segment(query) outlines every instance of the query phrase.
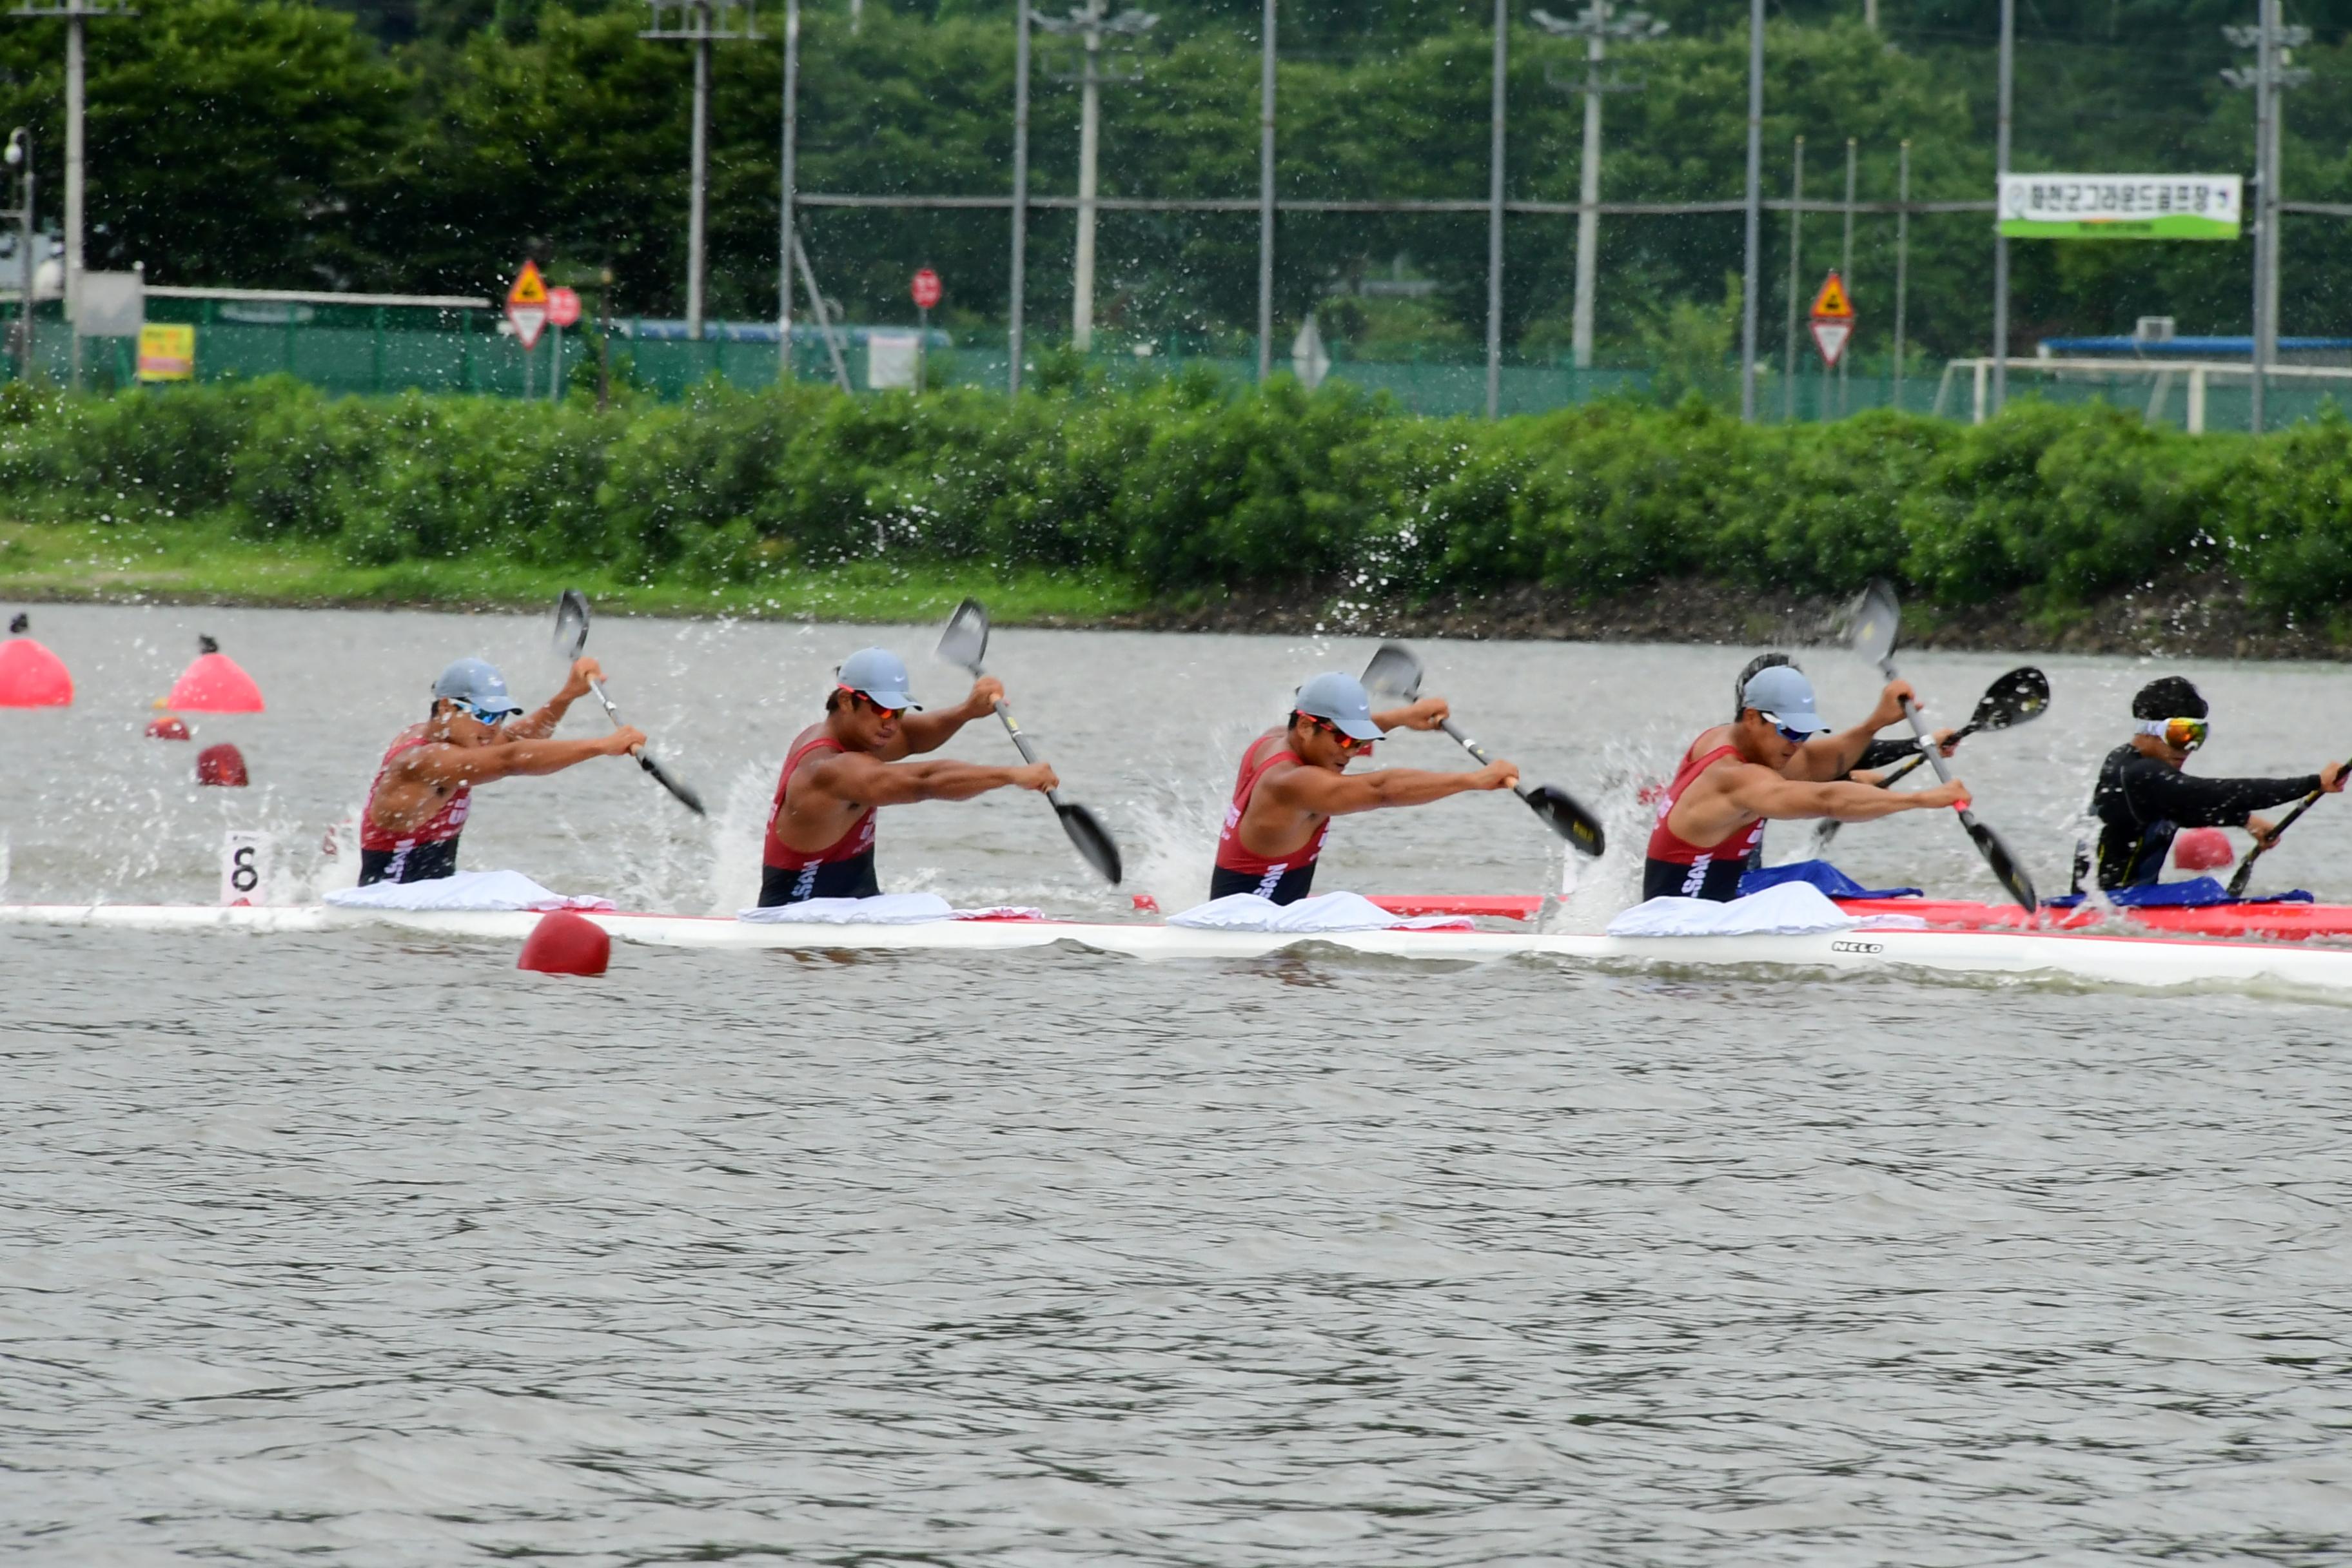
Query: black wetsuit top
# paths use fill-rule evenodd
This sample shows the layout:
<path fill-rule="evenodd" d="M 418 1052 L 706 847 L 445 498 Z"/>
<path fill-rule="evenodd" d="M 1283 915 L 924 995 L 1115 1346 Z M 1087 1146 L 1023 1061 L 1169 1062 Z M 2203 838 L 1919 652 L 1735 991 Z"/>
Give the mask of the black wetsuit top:
<path fill-rule="evenodd" d="M 1213 867 L 1209 897 L 1213 900 L 1237 893 L 1255 893 L 1276 905 L 1286 906 L 1308 897 L 1318 861 L 1311 858 L 1303 864 L 1294 864 L 1270 878 L 1263 873 L 1244 871 L 1223 867 Z"/>
<path fill-rule="evenodd" d="M 2104 890 L 2158 882 L 2177 831 L 2183 827 L 2243 826 L 2251 812 L 2292 801 L 2319 789 L 2318 774 L 2287 778 L 2204 779 L 2189 775 L 2127 743 L 2111 751 L 2101 766 L 2090 809 L 2101 824 L 2095 856 L 2098 886 Z M 2074 889 L 2079 892 L 2091 864 L 2078 851 L 2074 878 Z"/>

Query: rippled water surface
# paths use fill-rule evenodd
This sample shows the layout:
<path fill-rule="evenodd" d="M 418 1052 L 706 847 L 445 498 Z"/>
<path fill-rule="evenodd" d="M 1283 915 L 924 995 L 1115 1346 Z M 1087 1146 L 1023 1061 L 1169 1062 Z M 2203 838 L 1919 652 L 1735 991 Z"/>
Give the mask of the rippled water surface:
<path fill-rule="evenodd" d="M 366 934 L 272 939 L 0 931 L 8 1135 L 0 1153 L 0 1545 L 25 1561 L 1200 1563 L 2343 1562 L 2352 1532 L 2343 1013 L 2256 998 L 1593 973 L 1538 962 L 1444 970 L 1313 953 L 1245 963 L 1142 963 L 1076 952 L 835 957 L 622 950 L 600 981 L 523 976 L 504 946 Z M 10 898 L 208 899 L 225 826 L 276 831 L 291 890 L 330 872 L 313 847 L 447 657 L 488 650 L 535 697 L 551 683 L 535 624 L 500 618 L 49 609 L 38 629 L 73 662 L 84 700 L 67 714 L 0 714 Z M 483 792 L 467 858 L 637 903 L 708 910 L 740 899 L 780 750 L 858 632 L 615 622 L 596 628 L 622 703 L 727 810 L 701 829 L 619 763 Z M 1363 643 L 1002 633 L 993 657 L 1049 756 L 1127 839 L 1137 881 L 1176 902 L 1200 879 L 1235 752 L 1304 672 L 1361 661 Z M 1427 646 L 1432 678 L 1478 733 L 1631 823 L 1633 784 L 1723 707 L 1741 649 Z M 1982 808 L 2054 880 L 2084 784 L 2141 667 L 2054 658 L 2053 716 L 1964 755 Z M 1514 802 L 1480 797 L 1341 826 L 1331 886 L 1534 891 L 1560 868 Z M 887 880 L 1109 913 L 1033 801 L 902 812 L 884 828 Z M 2188 667 L 2220 700 L 2211 771 L 2300 769 L 2343 723 L 2336 670 Z M 137 734 L 201 626 L 257 673 L 273 710 L 198 728 L 245 746 L 259 786 L 240 795 L 187 785 L 188 752 Z M 1968 847 L 1927 814 L 1847 833 L 1839 858 L 1859 875 L 1981 889 Z M 2316 812 L 2281 869 L 2328 894 L 2352 894 L 2352 856 Z M 1919 681 L 1956 712 L 2010 659 L 1919 658 Z M 1867 699 L 1864 671 L 1808 655 L 1834 713 Z M 1619 858 L 1585 875 L 1578 909 L 1612 907 L 1631 874 Z M 1391 760 L 1454 766 L 1440 740 L 1412 737 Z M 1003 739 L 975 729 L 953 751 L 995 757 Z M 918 657 L 919 695 L 954 684 Z"/>

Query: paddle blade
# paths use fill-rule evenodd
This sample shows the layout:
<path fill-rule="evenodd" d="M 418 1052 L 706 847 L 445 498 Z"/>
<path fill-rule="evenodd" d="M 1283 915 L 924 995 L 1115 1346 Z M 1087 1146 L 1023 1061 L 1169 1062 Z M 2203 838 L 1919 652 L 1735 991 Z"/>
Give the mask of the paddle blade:
<path fill-rule="evenodd" d="M 1882 665 L 1892 654 L 1899 630 L 1901 610 L 1890 584 L 1875 579 L 1855 602 L 1850 613 L 1849 641 L 1854 651 L 1873 665 Z"/>
<path fill-rule="evenodd" d="M 2037 911 L 2039 907 L 2038 896 L 2029 874 L 1996 832 L 1975 818 L 1972 814 L 1962 812 L 1963 824 L 2000 884 L 2019 905 L 2030 913 Z"/>
<path fill-rule="evenodd" d="M 2021 667 L 2000 677 L 1987 689 L 1970 721 L 1979 730 L 2001 730 L 2033 720 L 2048 708 L 2052 692 L 2045 674 L 2034 667 Z"/>
<path fill-rule="evenodd" d="M 983 605 L 974 598 L 966 597 L 950 617 L 937 648 L 938 658 L 978 675 L 983 664 L 990 629 L 989 616 Z"/>
<path fill-rule="evenodd" d="M 694 788 L 677 777 L 650 754 L 639 754 L 641 767 L 683 805 L 698 816 L 708 816 L 707 809 L 698 792 Z"/>
<path fill-rule="evenodd" d="M 1547 784 L 1535 786 L 1525 791 L 1521 796 L 1539 818 L 1580 853 L 1597 859 L 1606 851 L 1606 833 L 1599 818 L 1559 787 Z"/>
<path fill-rule="evenodd" d="M 1116 843 L 1086 806 L 1064 802 L 1055 808 L 1066 832 L 1081 857 L 1111 886 L 1117 887 L 1122 879 L 1122 860 Z"/>
<path fill-rule="evenodd" d="M 585 595 L 576 588 L 563 590 L 560 596 L 555 618 L 554 647 L 561 658 L 568 664 L 582 657 L 588 633 L 590 612 Z"/>
<path fill-rule="evenodd" d="M 1363 684 L 1370 692 L 1390 694 L 1409 700 L 1418 698 L 1423 668 L 1415 655 L 1402 645 L 1391 642 L 1381 644 L 1368 664 L 1361 679 Z"/>

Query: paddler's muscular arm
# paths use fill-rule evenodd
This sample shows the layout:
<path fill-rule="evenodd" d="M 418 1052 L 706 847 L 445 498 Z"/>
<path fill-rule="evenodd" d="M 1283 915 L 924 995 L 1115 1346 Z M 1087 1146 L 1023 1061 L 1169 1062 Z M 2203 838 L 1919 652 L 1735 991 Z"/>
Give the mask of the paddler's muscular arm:
<path fill-rule="evenodd" d="M 968 723 L 992 714 L 995 702 L 1003 698 L 1003 687 L 993 676 L 978 678 L 966 700 L 956 708 L 932 712 L 908 711 L 899 720 L 899 735 L 903 747 L 898 755 L 925 753 L 937 750 Z"/>
<path fill-rule="evenodd" d="M 932 800 L 963 801 L 997 788 L 1018 787 L 1040 791 L 1058 787 L 1058 778 L 1046 764 L 1012 767 L 988 766 L 944 759 L 909 763 L 887 763 L 863 753 L 842 753 L 805 766 L 793 783 L 791 806 L 803 810 L 800 791 L 803 777 L 811 793 L 855 806 L 903 805 Z"/>
<path fill-rule="evenodd" d="M 1375 809 L 1429 804 L 1457 794 L 1509 788 L 1518 781 L 1518 771 L 1515 763 L 1499 760 L 1476 770 L 1444 772 L 1412 769 L 1384 769 L 1358 775 L 1336 773 L 1322 767 L 1295 766 L 1266 777 L 1258 786 L 1258 794 L 1276 805 L 1296 811 L 1328 816 L 1349 815 Z"/>
<path fill-rule="evenodd" d="M 1880 730 L 1905 720 L 1901 701 L 1907 698 L 1916 705 L 1916 697 L 1908 682 L 1896 679 L 1884 688 L 1877 706 L 1863 722 L 1848 730 L 1815 737 L 1801 746 L 1782 774 L 1790 780 L 1826 782 L 1841 779 L 1859 766 L 1864 754 Z"/>
<path fill-rule="evenodd" d="M 1425 731 L 1436 730 L 1450 714 L 1450 707 L 1444 700 L 1429 696 L 1404 707 L 1373 712 L 1370 716 L 1373 723 L 1385 733 L 1402 728 Z"/>
<path fill-rule="evenodd" d="M 395 766 L 394 776 L 405 782 L 478 784 L 505 777 L 549 774 L 596 757 L 625 754 L 646 742 L 643 732 L 628 725 L 607 735 L 582 741 L 514 740 L 502 744 L 473 746 L 442 744 L 419 747 L 405 754 Z"/>
<path fill-rule="evenodd" d="M 565 685 L 540 709 L 509 722 L 501 731 L 509 742 L 542 740 L 551 736 L 573 701 L 589 693 L 589 680 L 604 679 L 600 667 L 595 659 L 584 657 L 575 660 Z"/>
<path fill-rule="evenodd" d="M 1934 808 L 1966 803 L 1969 796 L 1959 781 L 1921 791 L 1893 791 L 1851 782 L 1808 782 L 1788 779 L 1759 765 L 1728 770 L 1718 798 L 1742 819 L 1754 816 L 1782 820 L 1832 818 L 1848 822 L 1873 820 L 1904 811 Z"/>

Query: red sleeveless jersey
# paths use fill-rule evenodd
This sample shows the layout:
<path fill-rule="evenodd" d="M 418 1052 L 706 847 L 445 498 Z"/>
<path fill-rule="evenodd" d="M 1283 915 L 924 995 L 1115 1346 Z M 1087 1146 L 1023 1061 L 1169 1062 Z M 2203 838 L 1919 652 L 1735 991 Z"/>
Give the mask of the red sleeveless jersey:
<path fill-rule="evenodd" d="M 821 752 L 845 752 L 846 749 L 830 736 L 824 722 L 807 728 L 795 739 L 782 769 L 764 842 L 763 865 L 790 870 L 849 860 L 870 851 L 875 844 L 877 808 L 869 805 L 835 841 L 817 851 L 800 850 L 782 843 L 775 829 L 775 820 L 782 811 L 789 784 L 796 768 L 808 757 Z"/>
<path fill-rule="evenodd" d="M 1286 746 L 1261 756 L 1259 750 L 1286 734 L 1280 729 L 1265 731 L 1244 752 L 1233 797 L 1224 819 L 1218 842 L 1214 863 L 1220 868 L 1251 876 L 1279 875 L 1284 871 L 1317 861 L 1331 824 L 1327 816 L 1304 847 L 1277 860 L 1248 851 L 1240 839 L 1240 825 L 1259 783 L 1266 772 L 1278 763 L 1300 761 Z"/>
<path fill-rule="evenodd" d="M 1713 846 L 1695 846 L 1669 829 L 1667 820 L 1688 785 L 1721 759 L 1738 756 L 1736 748 L 1727 743 L 1693 758 L 1688 756 L 1673 779 L 1655 798 L 1656 821 L 1645 852 L 1648 859 L 1696 867 L 1725 860 L 1742 860 L 1761 842 L 1765 822 L 1761 817 Z"/>
<path fill-rule="evenodd" d="M 394 834 L 379 827 L 373 818 L 373 805 L 395 759 L 403 752 L 429 743 L 424 724 L 402 732 L 386 751 L 369 792 L 369 809 L 362 815 L 361 843 L 362 850 L 393 852 L 458 838 L 470 813 L 470 784 L 460 784 L 432 818 L 405 833 Z"/>

